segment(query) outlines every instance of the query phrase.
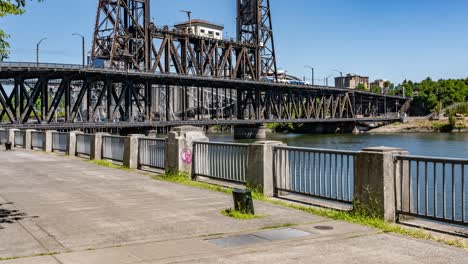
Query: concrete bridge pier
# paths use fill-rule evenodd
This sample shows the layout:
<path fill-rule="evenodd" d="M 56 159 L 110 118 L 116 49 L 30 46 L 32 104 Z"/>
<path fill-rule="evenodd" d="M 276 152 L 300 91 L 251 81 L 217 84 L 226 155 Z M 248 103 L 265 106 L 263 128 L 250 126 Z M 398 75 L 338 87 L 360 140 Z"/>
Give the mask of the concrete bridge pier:
<path fill-rule="evenodd" d="M 234 138 L 237 139 L 253 139 L 262 140 L 267 138 L 267 134 L 266 133 L 267 131 L 265 126 L 263 125 L 238 125 L 234 126 Z"/>

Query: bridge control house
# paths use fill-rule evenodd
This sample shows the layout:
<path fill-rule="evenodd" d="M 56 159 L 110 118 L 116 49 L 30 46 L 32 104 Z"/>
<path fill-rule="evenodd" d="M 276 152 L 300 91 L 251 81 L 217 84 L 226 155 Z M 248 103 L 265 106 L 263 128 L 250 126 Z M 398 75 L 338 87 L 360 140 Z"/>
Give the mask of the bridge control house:
<path fill-rule="evenodd" d="M 212 38 L 220 40 L 224 39 L 223 38 L 223 34 L 224 26 L 212 23 L 204 20 L 198 19 L 193 19 L 193 20 L 174 25 L 175 28 L 179 30 L 185 31 L 189 31 L 190 27 L 192 32 L 196 35 L 202 37 Z"/>

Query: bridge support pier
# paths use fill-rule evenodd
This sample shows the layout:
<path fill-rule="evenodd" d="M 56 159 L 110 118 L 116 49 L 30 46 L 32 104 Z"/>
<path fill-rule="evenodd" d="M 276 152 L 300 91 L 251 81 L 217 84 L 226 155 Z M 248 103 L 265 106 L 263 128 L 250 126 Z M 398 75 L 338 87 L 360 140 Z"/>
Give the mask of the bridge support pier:
<path fill-rule="evenodd" d="M 252 139 L 263 140 L 267 138 L 266 130 L 265 126 L 261 125 L 238 125 L 234 126 L 234 138 L 237 139 Z"/>

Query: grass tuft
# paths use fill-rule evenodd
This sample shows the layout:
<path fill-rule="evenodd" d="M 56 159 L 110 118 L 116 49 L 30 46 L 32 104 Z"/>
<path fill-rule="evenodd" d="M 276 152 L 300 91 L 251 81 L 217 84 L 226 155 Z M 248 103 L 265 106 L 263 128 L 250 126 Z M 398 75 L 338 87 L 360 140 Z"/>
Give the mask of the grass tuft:
<path fill-rule="evenodd" d="M 247 220 L 261 218 L 266 217 L 263 215 L 256 215 L 245 213 L 231 209 L 227 209 L 222 211 L 221 210 L 221 214 L 228 217 L 234 218 L 240 220 Z"/>
<path fill-rule="evenodd" d="M 121 165 L 116 164 L 109 161 L 103 160 L 91 160 L 87 162 L 89 162 L 93 164 L 110 168 L 119 169 L 129 171 L 131 170 L 128 167 Z"/>

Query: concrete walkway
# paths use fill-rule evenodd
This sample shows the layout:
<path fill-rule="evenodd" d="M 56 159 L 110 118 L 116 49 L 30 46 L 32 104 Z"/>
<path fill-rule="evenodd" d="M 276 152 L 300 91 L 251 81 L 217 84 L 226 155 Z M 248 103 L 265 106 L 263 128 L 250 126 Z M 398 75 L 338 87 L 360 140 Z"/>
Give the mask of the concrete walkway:
<path fill-rule="evenodd" d="M 466 263 L 468 251 L 431 242 L 412 239 L 389 234 L 383 234 L 366 227 L 328 220 L 298 211 L 259 202 L 255 203 L 258 213 L 266 215 L 265 218 L 241 221 L 222 216 L 219 212 L 232 206 L 231 197 L 224 194 L 153 180 L 145 175 L 102 167 L 80 160 L 48 154 L 22 151 L 8 152 L 0 151 L 0 258 L 21 257 L 13 260 L 6 260 L 1 263 L 33 263 L 40 264 L 65 263 L 172 263 L 176 262 L 201 263 L 376 263 Z M 277 226 L 294 223 L 293 227 L 262 231 L 261 228 Z"/>

